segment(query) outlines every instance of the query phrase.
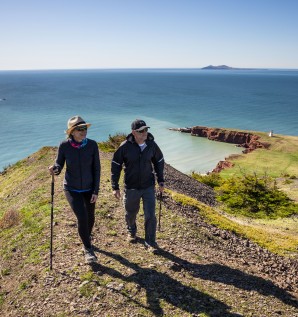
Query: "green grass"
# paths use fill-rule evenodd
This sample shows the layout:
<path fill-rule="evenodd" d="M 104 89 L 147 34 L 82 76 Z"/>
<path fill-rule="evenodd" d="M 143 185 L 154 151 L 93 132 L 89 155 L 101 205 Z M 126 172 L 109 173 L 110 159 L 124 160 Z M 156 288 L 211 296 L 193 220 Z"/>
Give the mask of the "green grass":
<path fill-rule="evenodd" d="M 230 160 L 236 165 L 229 169 L 223 170 L 220 174 L 225 178 L 236 175 L 240 175 L 244 172 L 247 174 L 253 173 L 262 174 L 266 173 L 270 176 L 275 177 L 279 177 L 285 174 L 298 176 L 298 137 L 294 136 L 290 136 L 276 135 L 271 138 L 267 136 L 267 134 L 259 132 L 253 132 L 261 137 L 260 141 L 263 142 L 270 143 L 270 146 L 268 150 L 264 149 L 258 149 L 250 153 L 237 156 Z"/>
<path fill-rule="evenodd" d="M 276 220 L 266 220 L 266 225 L 262 225 L 262 222 L 258 222 L 244 217 L 233 217 L 222 213 L 215 209 L 205 205 L 190 197 L 167 190 L 171 195 L 174 200 L 184 205 L 196 207 L 201 215 L 205 218 L 207 222 L 225 230 L 228 230 L 251 240 L 273 252 L 282 255 L 293 254 L 297 252 L 298 238 L 298 229 L 295 223 L 295 219 L 288 219 L 288 221 L 292 226 L 292 231 L 284 230 L 281 229 Z"/>
<path fill-rule="evenodd" d="M 271 144 L 270 145 L 269 149 L 258 149 L 250 153 L 232 157 L 228 160 L 234 163 L 234 167 L 223 170 L 220 174 L 223 178 L 227 179 L 233 176 L 239 176 L 245 174 L 250 174 L 255 173 L 259 175 L 267 174 L 267 175 L 277 179 L 278 187 L 288 195 L 292 199 L 298 202 L 298 136 L 292 136 L 276 135 L 270 138 L 266 133 L 252 131 L 252 133 L 259 135 L 261 137 L 260 141 Z M 294 179 L 293 183 L 287 182 L 285 176 L 291 179 Z"/>
<path fill-rule="evenodd" d="M 4 226 L 0 231 L 1 246 L 0 253 L 6 260 L 12 256 L 11 250 L 22 250 L 22 254 L 26 257 L 26 262 L 37 263 L 41 261 L 41 257 L 48 250 L 48 242 L 43 242 L 47 239 L 44 238 L 47 233 L 46 227 L 49 227 L 50 211 L 50 179 L 47 168 L 54 159 L 55 151 L 51 148 L 45 147 L 26 159 L 18 162 L 6 170 L 4 174 L 0 176 L 0 198 L 6 198 L 1 200 L 0 209 L 0 224 L 4 216 L 8 217 L 12 211 L 18 215 L 17 221 L 11 222 L 9 226 Z"/>
<path fill-rule="evenodd" d="M 0 293 L 0 309 L 3 304 L 5 299 L 5 294 L 1 292 Z"/>

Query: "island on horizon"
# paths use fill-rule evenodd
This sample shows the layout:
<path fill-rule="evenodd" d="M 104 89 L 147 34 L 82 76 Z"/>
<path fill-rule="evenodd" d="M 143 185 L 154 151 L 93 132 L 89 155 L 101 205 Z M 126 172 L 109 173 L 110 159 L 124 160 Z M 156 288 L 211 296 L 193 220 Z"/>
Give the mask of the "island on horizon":
<path fill-rule="evenodd" d="M 257 70 L 255 69 L 261 70 L 257 68 L 236 68 L 225 65 L 220 65 L 216 66 L 212 65 L 207 66 L 200 69 L 204 70 Z M 264 70 L 266 69 L 261 69 L 263 70 Z"/>

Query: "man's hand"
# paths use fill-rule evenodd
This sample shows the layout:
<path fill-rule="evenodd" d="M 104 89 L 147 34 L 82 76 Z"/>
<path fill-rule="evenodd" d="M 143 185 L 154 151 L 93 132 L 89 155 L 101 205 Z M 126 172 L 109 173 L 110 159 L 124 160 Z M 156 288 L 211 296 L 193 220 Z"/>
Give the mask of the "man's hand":
<path fill-rule="evenodd" d="M 121 198 L 120 190 L 113 190 L 113 193 L 116 198 L 119 199 Z"/>
<path fill-rule="evenodd" d="M 159 183 L 159 192 L 162 193 L 163 193 L 164 189 L 164 183 Z"/>
<path fill-rule="evenodd" d="M 92 196 L 90 202 L 91 203 L 95 203 L 97 201 L 98 195 L 92 194 Z"/>

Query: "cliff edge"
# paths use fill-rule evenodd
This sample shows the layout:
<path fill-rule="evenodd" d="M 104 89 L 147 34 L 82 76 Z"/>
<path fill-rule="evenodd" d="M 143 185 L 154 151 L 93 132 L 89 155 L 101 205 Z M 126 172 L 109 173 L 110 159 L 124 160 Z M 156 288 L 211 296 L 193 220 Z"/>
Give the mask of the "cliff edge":
<path fill-rule="evenodd" d="M 261 142 L 259 136 L 250 132 L 245 132 L 226 129 L 201 126 L 194 126 L 189 128 L 173 128 L 170 130 L 181 131 L 179 132 L 189 133 L 193 136 L 204 137 L 210 140 L 215 141 L 229 143 L 234 144 L 237 146 L 244 148 L 243 153 L 246 154 L 260 148 L 267 149 L 269 148 L 270 144 L 266 142 Z M 222 169 L 232 167 L 233 163 L 226 160 L 224 161 L 220 161 L 212 172 L 220 172 Z"/>

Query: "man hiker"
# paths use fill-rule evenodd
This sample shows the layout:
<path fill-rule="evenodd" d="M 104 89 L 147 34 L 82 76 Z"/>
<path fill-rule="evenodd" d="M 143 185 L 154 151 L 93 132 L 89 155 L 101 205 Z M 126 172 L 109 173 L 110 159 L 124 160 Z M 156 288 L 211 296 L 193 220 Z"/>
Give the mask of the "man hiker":
<path fill-rule="evenodd" d="M 137 119 L 131 123 L 131 133 L 127 136 L 125 141 L 121 144 L 114 154 L 111 166 L 111 177 L 113 193 L 116 198 L 120 200 L 119 178 L 124 164 L 124 192 L 123 201 L 125 212 L 125 217 L 128 233 L 128 241 L 135 242 L 137 233 L 136 216 L 139 211 L 141 198 L 143 202 L 145 234 L 145 248 L 152 250 L 157 249 L 156 236 L 156 232 L 157 222 L 155 214 L 155 179 L 157 178 L 160 193 L 162 193 L 164 188 L 164 157 L 159 147 L 155 142 L 152 134 L 147 132 L 149 128 L 143 120 Z"/>

